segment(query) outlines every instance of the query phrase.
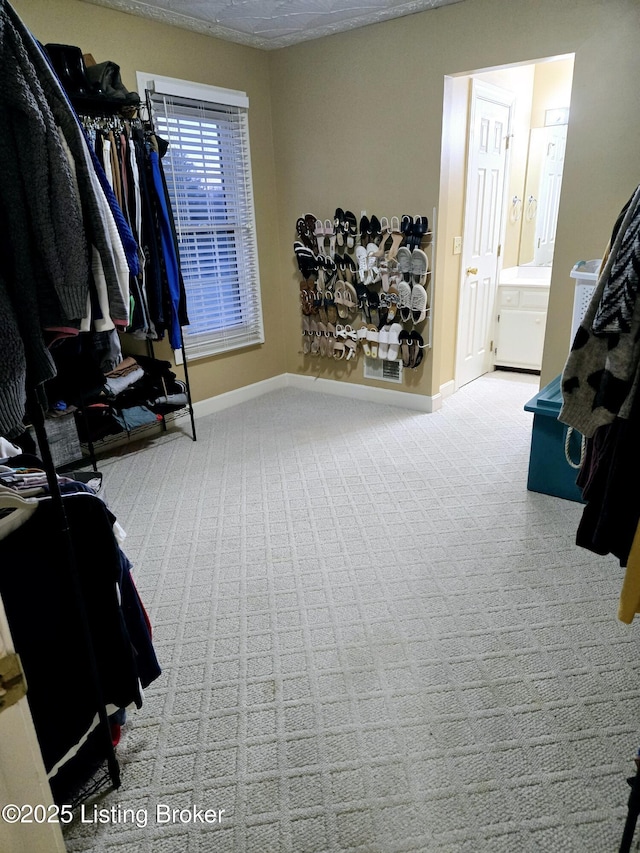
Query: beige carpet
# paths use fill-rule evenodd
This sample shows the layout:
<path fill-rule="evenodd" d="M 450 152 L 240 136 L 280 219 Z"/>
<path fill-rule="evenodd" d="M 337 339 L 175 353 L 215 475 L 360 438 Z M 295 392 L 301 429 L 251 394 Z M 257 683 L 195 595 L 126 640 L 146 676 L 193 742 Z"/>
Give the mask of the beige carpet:
<path fill-rule="evenodd" d="M 165 673 L 148 689 L 144 708 L 132 714 L 119 751 L 124 786 L 97 803 L 117 815 L 108 824 L 73 823 L 66 835 L 70 853 L 504 853 L 608 853 L 617 849 L 626 812 L 627 782 L 640 736 L 637 623 L 626 627 L 615 620 L 622 573 L 613 557 L 597 557 L 573 545 L 581 505 L 525 490 L 532 419 L 522 406 L 538 390 L 533 377 L 493 374 L 464 387 L 432 415 L 287 389 L 198 421 L 199 441 L 173 433 L 103 463 L 109 501 L 129 536 L 124 545 L 155 628 L 155 643 Z M 158 823 L 156 807 L 223 809 L 222 824 Z M 116 817 L 133 808 L 146 826 Z"/>

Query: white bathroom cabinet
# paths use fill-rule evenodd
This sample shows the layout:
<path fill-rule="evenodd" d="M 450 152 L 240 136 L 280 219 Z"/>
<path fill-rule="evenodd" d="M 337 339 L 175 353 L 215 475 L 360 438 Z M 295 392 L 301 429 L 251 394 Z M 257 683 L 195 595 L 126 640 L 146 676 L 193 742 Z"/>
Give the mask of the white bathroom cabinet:
<path fill-rule="evenodd" d="M 518 267 L 514 275 L 512 270 L 505 270 L 501 276 L 497 296 L 497 309 L 494 342 L 494 366 L 537 371 L 541 369 L 549 294 L 548 269 Z"/>

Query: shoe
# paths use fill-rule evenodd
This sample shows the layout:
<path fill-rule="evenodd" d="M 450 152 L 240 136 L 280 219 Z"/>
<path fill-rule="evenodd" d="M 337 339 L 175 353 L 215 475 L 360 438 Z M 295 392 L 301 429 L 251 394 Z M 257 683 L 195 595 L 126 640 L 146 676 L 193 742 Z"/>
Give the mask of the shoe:
<path fill-rule="evenodd" d="M 90 97 L 97 94 L 96 90 L 87 75 L 87 70 L 81 49 L 76 46 L 50 43 L 45 45 L 44 49 L 57 76 L 63 88 L 69 97 Z"/>

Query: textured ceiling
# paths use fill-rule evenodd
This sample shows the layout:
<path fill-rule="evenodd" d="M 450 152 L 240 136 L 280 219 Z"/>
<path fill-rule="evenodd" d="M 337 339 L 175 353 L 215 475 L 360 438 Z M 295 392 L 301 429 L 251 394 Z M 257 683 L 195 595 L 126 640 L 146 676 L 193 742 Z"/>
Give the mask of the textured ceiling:
<path fill-rule="evenodd" d="M 116 9 L 128 13 L 218 37 L 222 39 L 264 49 L 273 49 L 454 3 L 463 0 L 84 0 L 87 2 Z"/>

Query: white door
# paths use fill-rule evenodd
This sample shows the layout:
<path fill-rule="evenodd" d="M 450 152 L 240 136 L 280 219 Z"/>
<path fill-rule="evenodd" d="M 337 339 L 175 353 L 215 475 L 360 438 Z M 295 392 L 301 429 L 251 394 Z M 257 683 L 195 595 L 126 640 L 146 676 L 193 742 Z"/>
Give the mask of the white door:
<path fill-rule="evenodd" d="M 21 813 L 26 822 L 12 823 L 0 817 L 0 850 L 4 853 L 63 853 L 66 849 L 59 824 L 42 822 L 43 817 L 54 820 L 56 816 L 51 793 L 35 732 L 27 698 L 23 697 L 15 704 L 0 711 L 0 809 L 8 805 L 41 807 L 32 814 L 26 809 Z M 14 651 L 3 605 L 0 598 L 0 658 Z M 10 809 L 7 817 L 13 817 L 15 811 Z"/>
<path fill-rule="evenodd" d="M 567 125 L 544 127 L 545 141 L 545 148 L 540 183 L 539 198 L 537 211 L 534 253 L 534 265 L 539 266 L 550 265 L 553 260 L 560 194 L 566 145 Z"/>
<path fill-rule="evenodd" d="M 468 148 L 467 177 L 462 262 L 463 267 L 459 298 L 456 373 L 456 383 L 458 387 L 479 377 L 490 369 L 492 358 L 491 345 L 499 267 L 499 249 L 502 237 L 507 168 L 507 155 L 514 95 L 497 87 L 472 79 Z"/>

